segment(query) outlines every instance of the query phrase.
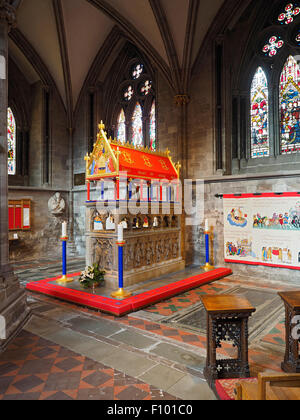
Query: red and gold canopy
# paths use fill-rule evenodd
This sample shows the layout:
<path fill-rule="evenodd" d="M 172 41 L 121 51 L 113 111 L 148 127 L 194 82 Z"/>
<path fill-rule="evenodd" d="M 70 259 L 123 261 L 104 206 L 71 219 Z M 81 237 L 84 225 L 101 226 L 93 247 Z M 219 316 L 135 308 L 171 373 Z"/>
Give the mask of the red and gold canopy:
<path fill-rule="evenodd" d="M 153 152 L 146 148 L 136 148 L 129 144 L 123 144 L 111 139 L 108 140 L 105 130 L 105 127 L 102 122 L 99 126 L 99 132 L 97 136 L 97 141 L 91 154 L 85 157 L 86 163 L 86 179 L 89 181 L 95 181 L 107 178 L 112 178 L 119 177 L 121 173 L 127 173 L 127 178 L 143 179 L 148 180 L 166 180 L 171 181 L 179 179 L 180 163 L 174 165 L 171 158 L 168 149 L 165 153 L 159 152 Z"/>

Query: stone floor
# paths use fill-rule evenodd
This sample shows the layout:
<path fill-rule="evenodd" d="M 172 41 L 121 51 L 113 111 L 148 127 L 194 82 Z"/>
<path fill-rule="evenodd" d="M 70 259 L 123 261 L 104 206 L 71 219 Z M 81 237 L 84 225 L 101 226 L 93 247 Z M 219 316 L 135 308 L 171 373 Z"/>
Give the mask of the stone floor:
<path fill-rule="evenodd" d="M 186 293 L 122 318 L 117 318 L 39 295 L 28 293 L 28 302 L 32 309 L 32 318 L 23 331 L 0 357 L 0 399 L 77 399 L 130 400 L 216 400 L 215 396 L 202 376 L 206 358 L 206 333 L 204 312 L 199 297 L 205 294 L 234 293 L 246 296 L 257 309 L 250 323 L 250 346 L 249 357 L 252 376 L 256 376 L 258 372 L 268 370 L 279 371 L 284 352 L 284 310 L 277 292 L 290 289 L 283 285 L 267 283 L 262 279 L 241 278 L 234 275 Z M 23 286 L 28 282 L 59 275 L 60 271 L 59 261 L 44 261 L 16 264 L 15 269 Z M 81 271 L 83 261 L 73 259 L 69 266 L 69 272 Z M 228 344 L 219 352 L 226 357 L 232 356 L 232 347 Z"/>

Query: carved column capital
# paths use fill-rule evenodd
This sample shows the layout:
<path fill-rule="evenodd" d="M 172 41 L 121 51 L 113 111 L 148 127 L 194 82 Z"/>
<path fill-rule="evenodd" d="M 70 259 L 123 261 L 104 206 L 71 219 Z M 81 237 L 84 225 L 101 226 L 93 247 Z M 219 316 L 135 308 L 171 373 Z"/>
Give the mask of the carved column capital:
<path fill-rule="evenodd" d="M 16 10 L 13 4 L 14 4 L 12 0 L 0 0 L 0 22 L 6 21 L 8 24 L 9 28 L 15 27 L 16 25 Z"/>
<path fill-rule="evenodd" d="M 190 101 L 190 97 L 186 94 L 178 94 L 180 95 L 176 95 L 174 99 L 175 105 L 180 106 L 187 105 Z"/>

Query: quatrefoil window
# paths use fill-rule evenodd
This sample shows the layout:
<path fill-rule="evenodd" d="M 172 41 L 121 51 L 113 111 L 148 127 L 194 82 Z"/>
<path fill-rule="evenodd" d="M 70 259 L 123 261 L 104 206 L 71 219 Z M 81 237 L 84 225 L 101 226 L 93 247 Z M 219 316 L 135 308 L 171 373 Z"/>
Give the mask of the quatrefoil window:
<path fill-rule="evenodd" d="M 278 50 L 282 48 L 284 44 L 284 41 L 280 39 L 276 36 L 272 36 L 269 40 L 269 43 L 264 46 L 262 51 L 266 54 L 267 54 L 271 57 L 273 57 L 277 54 Z"/>
<path fill-rule="evenodd" d="M 290 24 L 294 21 L 294 18 L 300 14 L 300 9 L 299 7 L 295 7 L 294 9 L 294 5 L 292 3 L 288 3 L 285 8 L 285 12 L 280 14 L 277 20 L 283 24 L 289 25 Z"/>

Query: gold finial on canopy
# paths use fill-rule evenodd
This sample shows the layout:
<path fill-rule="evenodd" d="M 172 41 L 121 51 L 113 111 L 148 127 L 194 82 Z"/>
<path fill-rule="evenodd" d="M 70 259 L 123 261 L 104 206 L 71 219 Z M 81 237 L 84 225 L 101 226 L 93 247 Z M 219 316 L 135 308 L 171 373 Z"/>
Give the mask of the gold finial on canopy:
<path fill-rule="evenodd" d="M 177 162 L 176 166 L 176 170 L 178 174 L 178 177 L 180 177 L 180 171 L 182 167 L 183 166 L 179 163 L 181 162 Z"/>
<path fill-rule="evenodd" d="M 101 121 L 101 122 L 98 127 L 99 127 L 100 132 L 102 129 L 104 131 L 105 130 L 105 126 L 102 120 Z"/>

